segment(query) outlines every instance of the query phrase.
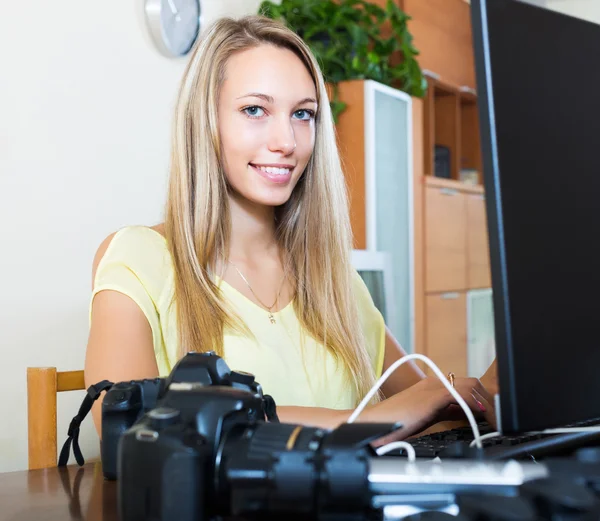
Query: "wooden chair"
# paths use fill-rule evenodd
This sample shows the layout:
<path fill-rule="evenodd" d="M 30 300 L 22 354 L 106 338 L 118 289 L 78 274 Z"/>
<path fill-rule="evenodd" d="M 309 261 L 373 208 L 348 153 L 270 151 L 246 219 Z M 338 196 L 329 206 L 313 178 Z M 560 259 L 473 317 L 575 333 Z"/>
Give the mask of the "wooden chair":
<path fill-rule="evenodd" d="M 56 367 L 27 367 L 28 431 L 28 462 L 30 470 L 57 466 L 57 393 L 66 391 L 85 390 L 84 371 L 77 371 L 57 372 Z"/>

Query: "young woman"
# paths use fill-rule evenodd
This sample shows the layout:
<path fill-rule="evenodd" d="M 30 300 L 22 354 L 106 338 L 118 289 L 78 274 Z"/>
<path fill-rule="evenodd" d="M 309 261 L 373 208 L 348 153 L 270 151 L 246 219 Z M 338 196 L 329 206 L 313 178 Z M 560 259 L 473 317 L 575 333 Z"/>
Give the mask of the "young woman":
<path fill-rule="evenodd" d="M 345 182 L 338 155 L 332 120 L 323 77 L 311 52 L 297 35 L 271 19 L 255 16 L 239 20 L 221 19 L 208 30 L 191 54 L 181 85 L 174 116 L 170 178 L 164 223 L 153 227 L 131 226 L 120 230 L 101 243 L 94 262 L 90 333 L 85 366 L 86 386 L 104 379 L 119 381 L 168 375 L 175 362 L 188 351 L 216 350 L 232 368 L 253 373 L 266 392 L 274 397 L 281 421 L 333 427 L 345 420 L 383 371 L 405 353 L 389 331 L 350 261 L 352 243 Z M 452 397 L 436 378 L 426 378 L 414 364 L 404 364 L 386 381 L 380 398 L 363 412 L 358 421 L 403 422 L 402 439 L 455 414 Z M 478 417 L 493 421 L 492 397 L 477 379 L 456 379 L 455 387 Z M 100 433 L 100 407 L 96 403 L 93 416 Z"/>

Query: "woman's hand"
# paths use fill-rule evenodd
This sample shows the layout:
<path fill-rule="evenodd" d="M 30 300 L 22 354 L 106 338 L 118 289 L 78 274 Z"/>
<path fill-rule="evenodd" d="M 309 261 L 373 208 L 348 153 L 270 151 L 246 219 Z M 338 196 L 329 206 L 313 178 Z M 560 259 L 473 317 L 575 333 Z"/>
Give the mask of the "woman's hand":
<path fill-rule="evenodd" d="M 427 377 L 404 391 L 368 408 L 359 416 L 358 421 L 366 421 L 387 423 L 394 422 L 400 422 L 404 425 L 398 432 L 378 440 L 377 446 L 409 437 L 441 421 L 465 419 L 466 416 L 454 398 L 437 377 Z M 495 426 L 495 415 L 492 396 L 477 378 L 455 378 L 454 387 L 470 408 L 477 420 L 484 420 Z"/>

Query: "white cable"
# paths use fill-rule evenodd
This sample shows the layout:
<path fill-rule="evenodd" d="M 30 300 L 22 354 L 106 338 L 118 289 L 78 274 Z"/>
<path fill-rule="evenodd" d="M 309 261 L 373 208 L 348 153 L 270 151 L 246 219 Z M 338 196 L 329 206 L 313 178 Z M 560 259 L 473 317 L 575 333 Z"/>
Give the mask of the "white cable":
<path fill-rule="evenodd" d="M 469 407 L 464 400 L 452 386 L 435 363 L 425 356 L 420 354 L 411 354 L 403 357 L 392 364 L 373 386 L 350 416 L 346 423 L 353 423 L 361 413 L 381 386 L 393 372 L 405 362 L 415 359 L 421 360 L 428 365 L 461 407 L 465 413 L 473 431 L 474 440 L 478 448 L 482 448 L 478 426 L 473 414 Z"/>
<path fill-rule="evenodd" d="M 416 459 L 416 453 L 414 447 L 410 443 L 403 441 L 395 441 L 397 442 L 392 442 L 385 445 L 375 450 L 378 455 L 383 455 L 397 448 L 402 448 L 406 450 L 409 463 L 410 462 L 414 462 Z"/>
<path fill-rule="evenodd" d="M 491 432 L 480 436 L 480 441 L 482 442 L 488 439 L 489 439 L 500 436 L 502 434 L 499 432 Z M 476 443 L 474 439 L 470 444 L 469 447 L 473 447 Z"/>

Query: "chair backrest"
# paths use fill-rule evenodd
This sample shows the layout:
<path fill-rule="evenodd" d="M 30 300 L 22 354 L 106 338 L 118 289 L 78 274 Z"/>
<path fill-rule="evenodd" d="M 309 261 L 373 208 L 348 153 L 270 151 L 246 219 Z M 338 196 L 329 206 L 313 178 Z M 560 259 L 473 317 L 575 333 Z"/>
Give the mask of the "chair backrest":
<path fill-rule="evenodd" d="M 27 372 L 28 428 L 28 464 L 30 470 L 57 466 L 57 393 L 65 391 L 85 390 L 84 370 L 79 371 L 57 372 L 56 367 L 28 367 Z"/>

